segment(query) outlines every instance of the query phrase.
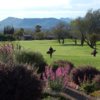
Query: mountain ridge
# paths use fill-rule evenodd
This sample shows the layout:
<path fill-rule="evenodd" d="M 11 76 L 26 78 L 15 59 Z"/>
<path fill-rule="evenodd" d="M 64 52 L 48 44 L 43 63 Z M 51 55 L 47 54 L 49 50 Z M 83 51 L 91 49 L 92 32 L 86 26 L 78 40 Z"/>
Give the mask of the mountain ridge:
<path fill-rule="evenodd" d="M 24 19 L 21 18 L 9 17 L 1 21 L 0 22 L 0 28 L 2 28 L 2 30 L 5 26 L 9 25 L 14 27 L 15 28 L 33 28 L 37 25 L 41 25 L 43 27 L 41 28 L 48 29 L 49 29 L 55 26 L 59 23 L 63 21 L 63 22 L 68 23 L 70 23 L 72 19 L 68 18 L 61 18 L 59 19 L 51 17 L 53 18 L 22 18 Z"/>

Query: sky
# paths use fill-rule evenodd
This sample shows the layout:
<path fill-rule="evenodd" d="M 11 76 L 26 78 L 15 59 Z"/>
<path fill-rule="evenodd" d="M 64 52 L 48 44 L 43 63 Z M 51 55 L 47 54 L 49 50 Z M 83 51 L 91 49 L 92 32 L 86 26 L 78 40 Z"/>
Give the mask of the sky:
<path fill-rule="evenodd" d="M 100 0 L 0 0 L 0 20 L 2 20 L 8 17 L 26 18 L 47 18 L 51 17 L 58 18 L 68 18 L 66 17 L 73 18 L 81 17 L 85 16 L 86 12 L 91 9 L 95 10 L 99 9 L 100 5 Z"/>

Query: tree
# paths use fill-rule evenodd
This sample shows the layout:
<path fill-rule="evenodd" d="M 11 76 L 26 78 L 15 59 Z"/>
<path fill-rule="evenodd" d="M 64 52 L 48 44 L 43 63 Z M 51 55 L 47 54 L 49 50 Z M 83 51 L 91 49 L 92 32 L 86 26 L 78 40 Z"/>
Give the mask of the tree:
<path fill-rule="evenodd" d="M 95 47 L 96 49 L 96 43 L 98 39 L 98 34 L 100 34 L 100 9 L 99 9 L 95 11 L 89 10 L 86 15 L 84 19 L 86 23 L 87 31 L 88 34 L 85 41 L 86 41 L 89 46 L 94 49 Z"/>
<path fill-rule="evenodd" d="M 24 29 L 23 28 L 19 28 L 21 29 L 19 30 L 15 33 L 15 35 L 17 39 L 21 39 L 21 38 L 24 34 Z"/>
<path fill-rule="evenodd" d="M 80 32 L 81 36 L 81 44 L 83 47 L 84 42 L 86 42 L 91 48 L 95 48 L 96 47 L 97 35 L 98 33 L 99 35 L 100 29 L 99 25 L 100 27 L 100 9 L 95 11 L 89 10 L 84 18 L 78 18 L 74 20 L 75 26 L 76 26 L 76 30 L 78 30 Z"/>
<path fill-rule="evenodd" d="M 41 32 L 41 26 L 40 25 L 36 25 L 35 30 L 35 32 Z"/>
<path fill-rule="evenodd" d="M 11 35 L 15 34 L 14 33 L 14 27 L 12 26 L 8 26 L 4 27 L 4 34 Z"/>
<path fill-rule="evenodd" d="M 100 31 L 100 26 L 99 28 L 100 24 L 100 9 L 99 9 L 95 11 L 90 10 L 88 11 L 85 17 L 85 21 L 87 22 L 86 25 L 87 23 L 88 32 L 90 33 L 94 33 L 98 34 Z"/>
<path fill-rule="evenodd" d="M 83 39 L 81 38 L 82 36 L 79 29 L 78 29 L 77 25 L 76 20 L 73 20 L 70 24 L 70 37 L 74 42 L 76 46 L 77 44 L 77 39 Z M 81 44 L 82 46 L 82 43 Z"/>
<path fill-rule="evenodd" d="M 45 37 L 45 33 L 43 32 L 37 32 L 34 34 L 34 38 L 39 40 L 43 40 Z"/>
<path fill-rule="evenodd" d="M 57 26 L 53 29 L 54 31 L 55 36 L 56 34 L 56 38 L 57 38 L 59 43 L 61 43 L 61 39 L 62 40 L 62 44 L 64 44 L 64 39 L 66 38 L 68 31 L 68 26 L 63 22 L 58 23 Z"/>
<path fill-rule="evenodd" d="M 86 32 L 85 34 L 86 30 L 85 32 L 86 28 L 85 24 L 86 24 L 84 21 L 84 19 L 79 17 L 78 19 L 77 17 L 77 19 L 73 21 L 74 27 L 74 28 L 76 31 L 76 32 L 80 33 L 81 46 L 82 45 L 83 47 L 85 40 L 85 36 Z"/>

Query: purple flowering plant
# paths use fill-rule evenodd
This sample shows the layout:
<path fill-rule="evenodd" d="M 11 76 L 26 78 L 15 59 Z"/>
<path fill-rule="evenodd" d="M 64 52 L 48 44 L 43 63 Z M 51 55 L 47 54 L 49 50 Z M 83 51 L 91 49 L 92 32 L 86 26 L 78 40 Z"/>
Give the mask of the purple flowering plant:
<path fill-rule="evenodd" d="M 49 89 L 50 87 L 50 89 L 58 92 L 61 91 L 65 91 L 63 90 L 67 87 L 65 86 L 68 86 L 69 82 L 71 82 L 70 75 L 69 74 L 73 66 L 72 66 L 68 63 L 66 61 L 66 64 L 64 60 L 64 66 L 61 66 L 61 62 L 59 65 L 59 63 L 54 65 L 58 65 L 56 67 L 54 66 L 46 66 L 45 71 L 43 74 L 43 78 L 48 84 L 47 83 L 48 87 Z M 56 68 L 53 68 L 54 67 Z"/>
<path fill-rule="evenodd" d="M 1 44 L 0 47 L 0 61 L 4 63 L 12 63 L 13 61 L 13 57 L 14 47 L 12 43 L 3 43 L 5 44 Z"/>

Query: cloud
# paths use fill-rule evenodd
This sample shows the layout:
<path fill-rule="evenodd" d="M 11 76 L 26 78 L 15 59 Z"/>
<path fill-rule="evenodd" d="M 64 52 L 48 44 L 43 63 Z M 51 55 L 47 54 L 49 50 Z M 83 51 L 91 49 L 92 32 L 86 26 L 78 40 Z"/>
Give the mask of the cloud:
<path fill-rule="evenodd" d="M 71 0 L 0 0 L 0 16 L 2 20 L 3 16 L 5 18 L 9 16 L 18 17 L 35 17 L 33 16 L 37 17 L 35 16 L 40 17 L 41 17 L 45 16 L 44 17 L 48 16 L 49 18 L 49 15 L 53 17 L 54 15 L 54 17 L 63 16 L 60 14 L 64 12 L 65 14 L 66 12 L 65 13 L 66 10 L 71 8 L 70 1 Z"/>
<path fill-rule="evenodd" d="M 71 9 L 75 8 L 73 9 L 80 10 L 85 10 L 86 11 L 93 8 L 94 10 L 99 8 L 100 6 L 100 0 L 75 0 L 77 1 L 72 0 L 70 0 L 75 2 L 72 3 L 72 7 L 74 7 Z"/>
<path fill-rule="evenodd" d="M 36 8 L 34 9 L 39 8 L 46 8 L 46 9 L 51 8 L 54 7 L 52 8 L 56 7 L 57 8 L 58 6 L 59 9 L 64 7 L 68 7 L 66 8 L 70 7 L 70 0 L 61 0 L 63 1 L 59 0 L 0 0 L 0 9 L 25 9 L 32 8 L 30 9 L 34 8 L 32 9 Z"/>
<path fill-rule="evenodd" d="M 99 8 L 100 4 L 100 0 L 0 0 L 0 19 L 3 19 L 10 16 L 15 17 L 23 18 L 26 17 L 54 17 L 58 18 L 63 17 L 71 17 L 76 18 L 74 17 L 84 16 L 89 9 L 93 8 L 94 10 Z"/>

